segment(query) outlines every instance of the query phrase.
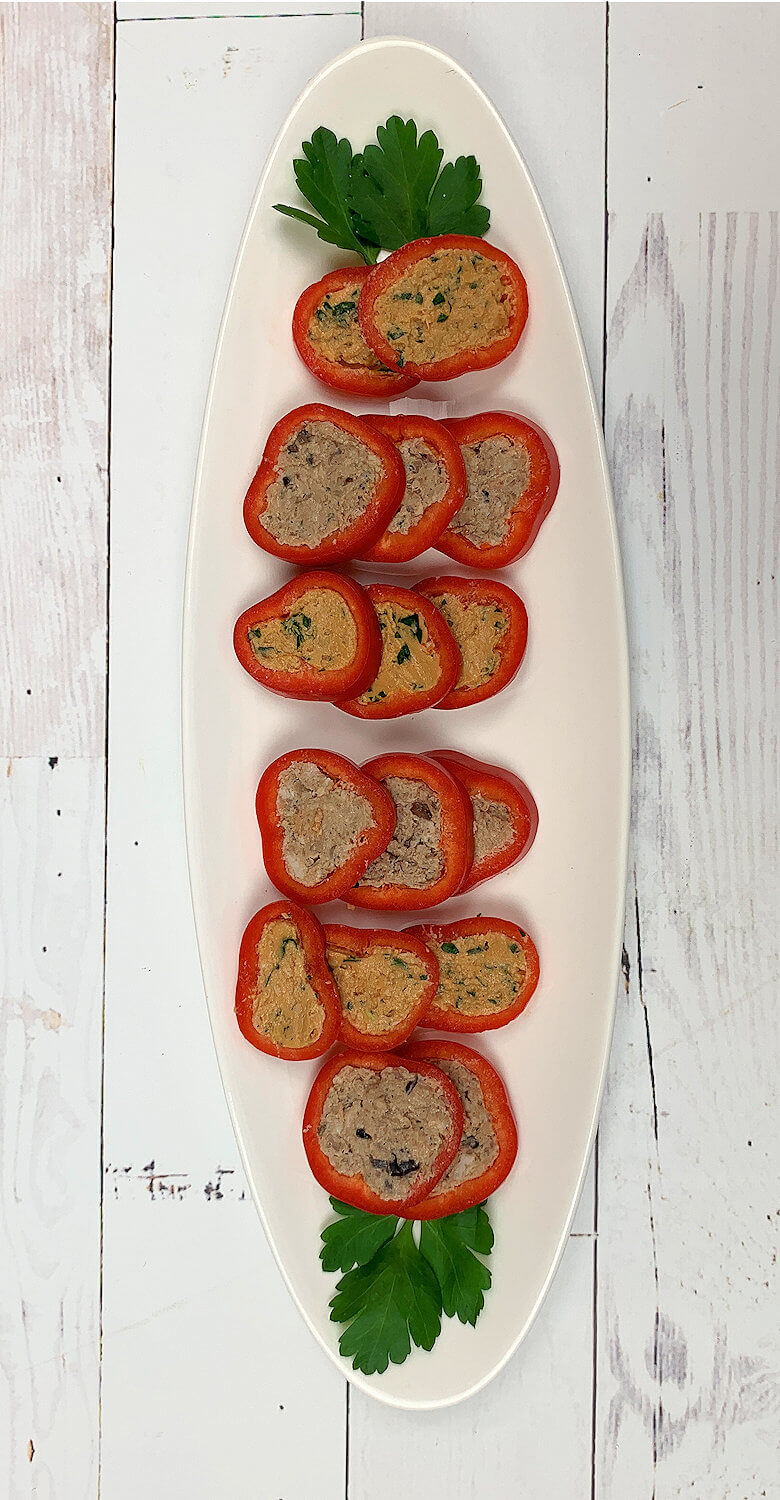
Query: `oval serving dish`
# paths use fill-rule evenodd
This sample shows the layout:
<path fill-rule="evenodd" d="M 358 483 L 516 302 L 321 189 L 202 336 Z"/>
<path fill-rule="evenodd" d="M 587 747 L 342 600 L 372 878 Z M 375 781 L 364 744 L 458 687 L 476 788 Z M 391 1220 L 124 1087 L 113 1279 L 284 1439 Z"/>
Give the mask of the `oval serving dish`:
<path fill-rule="evenodd" d="M 541 1305 L 565 1245 L 594 1139 L 612 1031 L 622 934 L 629 803 L 630 753 L 627 647 L 620 561 L 602 434 L 576 316 L 548 223 L 520 154 L 490 102 L 454 60 L 416 41 L 383 39 L 358 46 L 323 69 L 297 102 L 272 149 L 252 204 L 226 304 L 207 402 L 192 511 L 184 610 L 183 757 L 189 870 L 201 963 L 217 1055 L 243 1162 L 268 1238 L 290 1291 L 316 1338 L 352 1382 L 397 1407 L 428 1408 L 454 1403 L 481 1388 L 517 1349 Z M 442 716 L 434 709 L 391 725 L 349 720 L 330 705 L 292 702 L 265 692 L 242 671 L 232 651 L 233 625 L 241 611 L 285 582 L 291 570 L 255 547 L 243 527 L 242 501 L 268 433 L 283 412 L 321 395 L 294 350 L 291 313 L 304 286 L 351 259 L 272 211 L 274 202 L 291 201 L 293 158 L 320 123 L 361 146 L 394 111 L 436 131 L 447 157 L 476 154 L 492 219 L 488 238 L 517 258 L 529 284 L 530 314 L 519 348 L 502 366 L 444 384 L 418 386 L 386 408 L 445 417 L 489 409 L 516 410 L 544 426 L 556 445 L 562 470 L 559 495 L 530 553 L 500 576 L 525 599 L 530 621 L 528 654 L 512 687 L 480 707 Z M 445 1318 L 438 1343 L 379 1376 L 361 1376 L 338 1353 L 339 1328 L 328 1320 L 336 1277 L 323 1274 L 318 1258 L 320 1230 L 331 1215 L 326 1196 L 309 1171 L 301 1139 L 302 1112 L 318 1064 L 283 1064 L 261 1055 L 242 1038 L 232 1012 L 240 935 L 253 911 L 276 897 L 262 866 L 253 802 L 259 775 L 268 761 L 296 745 L 328 746 L 360 763 L 387 749 L 422 751 L 442 745 L 444 717 L 449 747 L 507 767 L 525 780 L 539 807 L 539 831 L 528 857 L 481 889 L 437 908 L 436 920 L 456 920 L 479 911 L 527 923 L 540 951 L 542 979 L 525 1014 L 477 1044 L 501 1070 L 517 1117 L 521 1149 L 513 1172 L 491 1201 L 493 1285 L 475 1329 Z M 405 585 L 441 569 L 441 555 L 429 551 L 394 577 Z M 322 920 L 372 925 L 372 914 L 331 905 Z M 362 413 L 377 406 L 342 398 L 335 403 Z M 388 577 L 388 570 L 360 568 L 360 579 Z"/>

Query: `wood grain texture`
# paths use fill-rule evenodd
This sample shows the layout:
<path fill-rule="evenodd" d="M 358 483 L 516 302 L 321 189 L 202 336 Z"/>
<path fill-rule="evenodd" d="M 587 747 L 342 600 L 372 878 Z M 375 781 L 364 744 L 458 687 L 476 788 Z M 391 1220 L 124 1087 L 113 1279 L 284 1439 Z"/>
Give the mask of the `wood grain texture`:
<path fill-rule="evenodd" d="M 52 760 L 3 761 L 0 771 L 0 1268 L 0 1466 L 14 1500 L 37 1496 L 89 1498 L 97 1494 L 98 1440 L 100 1191 L 100 1126 L 104 774 L 101 761 Z"/>
<path fill-rule="evenodd" d="M 776 1326 L 778 1215 L 774 1161 L 778 1135 L 777 1056 L 777 625 L 779 345 L 778 214 L 759 207 L 770 192 L 770 163 L 761 182 L 753 159 L 744 178 L 739 165 L 755 154 L 757 102 L 780 53 L 780 28 L 763 7 L 721 7 L 705 46 L 693 49 L 694 7 L 675 8 L 662 53 L 674 62 L 666 75 L 656 38 L 645 54 L 648 7 L 617 7 L 610 45 L 610 193 L 607 376 L 608 443 L 623 543 L 633 654 L 635 718 L 634 840 L 622 995 L 601 1132 L 596 1493 L 600 1496 L 756 1497 L 774 1493 L 780 1385 Z M 726 99 L 720 130 L 734 124 L 733 97 L 748 101 L 745 118 L 717 166 L 712 159 L 712 97 Z M 667 117 L 681 107 L 689 110 L 685 149 L 679 154 Z M 621 146 L 629 120 L 643 151 L 631 162 Z M 655 178 L 665 186 L 659 210 L 647 212 Z"/>
<path fill-rule="evenodd" d="M 337 1499 L 344 1489 L 345 1384 L 307 1332 L 272 1260 L 244 1183 L 216 1067 L 192 926 L 182 817 L 180 771 L 180 650 L 183 579 L 194 469 L 210 365 L 235 252 L 259 173 L 281 120 L 310 76 L 360 35 L 358 16 L 135 22 L 118 27 L 112 420 L 112 548 L 105 1084 L 105 1116 L 103 1485 L 111 1500 L 134 1500 L 141 1490 L 213 1500 L 215 1495 Z"/>
<path fill-rule="evenodd" d="M 0 669 L 0 752 L 19 755 L 101 755 L 104 736 L 108 341 L 110 280 L 113 26 L 110 5 L 41 5 L 0 6 L 0 220 L 0 316 L 3 332 L 0 350 L 0 383 L 4 397 L 0 451 L 0 619 L 7 648 Z"/>

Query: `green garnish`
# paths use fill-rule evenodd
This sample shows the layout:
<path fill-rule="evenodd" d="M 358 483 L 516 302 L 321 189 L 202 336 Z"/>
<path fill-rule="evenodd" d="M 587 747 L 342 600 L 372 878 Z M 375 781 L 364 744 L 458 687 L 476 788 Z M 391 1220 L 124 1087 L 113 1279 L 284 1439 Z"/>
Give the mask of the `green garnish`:
<path fill-rule="evenodd" d="M 419 616 L 416 612 L 405 616 L 398 617 L 398 623 L 409 628 L 420 643 L 423 639 L 423 633 L 420 621 Z"/>
<path fill-rule="evenodd" d="M 459 950 L 458 951 L 457 945 L 448 941 L 441 945 L 443 952 L 450 954 L 457 954 Z"/>
<path fill-rule="evenodd" d="M 284 621 L 283 626 L 284 631 L 294 635 L 296 646 L 300 649 L 306 634 L 311 630 L 312 622 L 310 617 L 302 612 L 289 615 Z"/>
<path fill-rule="evenodd" d="M 475 157 L 460 157 L 441 166 L 444 153 L 433 130 L 418 136 L 416 122 L 394 115 L 376 129 L 376 141 L 356 154 L 346 139 L 339 140 L 327 127 L 319 127 L 302 146 L 302 157 L 294 159 L 293 168 L 298 188 L 317 214 L 283 204 L 274 205 L 276 211 L 313 227 L 322 240 L 358 254 L 368 265 L 376 262 L 379 249 L 394 250 L 419 237 L 452 233 L 480 237 L 489 230 L 490 211 L 478 201 L 482 192 L 481 171 Z M 401 294 L 399 300 L 409 300 L 411 294 Z"/>
<path fill-rule="evenodd" d="M 494 1236 L 484 1205 L 433 1221 L 422 1221 L 416 1239 L 413 1221 L 366 1213 L 330 1198 L 331 1205 L 339 1218 L 323 1229 L 320 1256 L 325 1271 L 344 1271 L 331 1302 L 331 1321 L 348 1324 L 339 1340 L 340 1353 L 366 1374 L 383 1373 L 390 1362 L 401 1364 L 415 1345 L 430 1351 L 440 1332 L 442 1314 L 458 1317 L 461 1322 L 474 1324 L 484 1304 L 484 1294 L 491 1285 L 491 1273 L 480 1256 L 490 1256 Z"/>
<path fill-rule="evenodd" d="M 399 666 L 411 658 L 411 652 L 408 644 L 403 644 L 398 653 L 396 658 L 396 662 Z"/>

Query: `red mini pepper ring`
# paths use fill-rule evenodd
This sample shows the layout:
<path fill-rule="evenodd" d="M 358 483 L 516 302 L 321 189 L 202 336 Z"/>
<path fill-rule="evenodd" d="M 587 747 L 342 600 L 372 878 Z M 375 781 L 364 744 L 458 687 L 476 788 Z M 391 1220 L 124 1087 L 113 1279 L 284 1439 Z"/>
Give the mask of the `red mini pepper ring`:
<path fill-rule="evenodd" d="M 419 712 L 436 705 L 453 690 L 461 667 L 461 653 L 443 615 L 433 603 L 416 592 L 390 584 L 368 585 L 366 592 L 375 610 L 383 646 L 380 664 L 374 677 L 360 694 L 338 702 L 336 706 L 355 717 L 366 719 L 388 719 Z"/>
<path fill-rule="evenodd" d="M 305 1108 L 302 1133 L 305 1152 L 315 1178 L 331 1196 L 369 1213 L 396 1214 L 427 1197 L 432 1187 L 441 1179 L 458 1151 L 463 1125 L 463 1109 L 458 1091 L 446 1075 L 432 1064 L 388 1053 L 378 1054 L 348 1052 L 335 1055 L 322 1066 L 314 1082 Z M 384 1183 L 400 1185 L 396 1197 L 373 1188 L 358 1169 L 350 1173 L 340 1171 L 328 1154 L 327 1107 L 329 1093 L 345 1069 L 381 1073 L 399 1068 L 434 1086 L 436 1100 L 444 1104 L 444 1124 L 436 1150 L 425 1171 L 414 1153 L 420 1154 L 419 1122 L 413 1118 L 415 1106 L 411 1105 L 408 1123 L 403 1117 L 404 1086 L 392 1115 L 373 1121 L 375 1138 L 369 1146 L 364 1144 L 369 1137 L 359 1122 L 362 1118 L 358 1079 L 354 1079 L 347 1106 L 349 1133 L 342 1127 L 334 1137 L 334 1149 L 345 1155 L 356 1138 L 355 1165 L 359 1166 L 360 1152 L 365 1151 L 367 1163 L 378 1176 L 384 1168 Z"/>
<path fill-rule="evenodd" d="M 365 342 L 358 322 L 357 309 L 359 292 L 372 267 L 367 266 L 347 266 L 333 270 L 304 290 L 295 306 L 292 323 L 292 336 L 298 354 L 311 373 L 327 387 L 358 397 L 389 397 L 403 393 L 418 383 L 416 377 L 396 372 L 382 365 Z M 326 350 L 328 339 L 332 342 L 334 357 L 328 357 Z"/>
<path fill-rule="evenodd" d="M 487 570 L 505 567 L 529 549 L 552 506 L 559 487 L 560 469 L 557 454 L 550 438 L 536 423 L 513 413 L 491 411 L 480 413 L 467 418 L 448 420 L 447 427 L 460 444 L 466 467 L 468 484 L 465 504 L 435 544 L 439 551 L 465 565 Z M 481 445 L 492 439 L 506 439 L 512 446 L 522 450 L 517 496 L 511 509 L 495 525 L 485 506 L 485 487 L 489 491 L 489 458 L 485 476 L 479 471 Z"/>
<path fill-rule="evenodd" d="M 518 1133 L 507 1091 L 498 1072 L 483 1055 L 460 1043 L 438 1039 L 411 1042 L 401 1055 L 420 1061 L 430 1061 L 446 1071 L 458 1089 L 464 1109 L 464 1128 L 460 1148 L 453 1163 L 427 1198 L 410 1210 L 404 1210 L 400 1216 L 423 1220 L 434 1219 L 461 1212 L 484 1202 L 506 1179 L 516 1159 L 518 1147 Z M 474 1103 L 483 1105 L 487 1115 L 492 1141 L 484 1141 L 485 1125 L 475 1121 Z M 495 1154 L 489 1164 L 480 1169 L 476 1153 L 489 1146 Z M 462 1069 L 470 1076 L 468 1081 L 462 1079 Z"/>
<path fill-rule="evenodd" d="M 419 581 L 413 589 L 436 604 L 453 634 L 461 654 L 461 667 L 457 681 L 449 693 L 435 705 L 442 709 L 457 709 L 488 700 L 506 687 L 516 675 L 526 650 L 528 633 L 528 618 L 525 606 L 516 592 L 500 581 L 484 578 L 468 578 L 456 575 L 440 575 Z M 491 610 L 493 628 L 481 631 L 479 625 L 484 620 L 489 626 Z"/>
<path fill-rule="evenodd" d="M 300 748 L 279 757 L 266 768 L 257 788 L 256 811 L 262 839 L 264 863 L 271 882 L 285 895 L 306 904 L 324 903 L 345 895 L 388 845 L 396 820 L 394 801 L 382 785 L 346 758 L 329 750 Z"/>
<path fill-rule="evenodd" d="M 465 892 L 518 863 L 528 852 L 535 838 L 538 826 L 538 809 L 529 789 L 519 777 L 509 770 L 479 761 L 460 752 L 442 750 L 431 752 L 432 756 L 442 764 L 463 784 L 472 802 L 475 850 L 473 866 L 461 890 Z"/>
<path fill-rule="evenodd" d="M 498 364 L 516 348 L 528 316 L 527 284 L 517 264 L 507 253 L 479 238 L 451 234 L 412 241 L 372 268 L 360 294 L 358 312 L 365 341 L 384 364 L 424 380 L 441 381 Z M 480 299 L 479 278 L 485 280 L 484 294 Z"/>
<path fill-rule="evenodd" d="M 420 1024 L 426 1028 L 457 1033 L 474 1033 L 498 1028 L 512 1020 L 524 1010 L 537 986 L 539 977 L 539 960 L 536 948 L 528 933 L 510 920 L 481 916 L 446 924 L 426 924 L 409 928 L 432 948 L 440 966 L 439 992 Z"/>
<path fill-rule="evenodd" d="M 397 806 L 397 825 L 385 853 L 350 891 L 348 901 L 359 907 L 387 910 L 412 910 L 437 905 L 460 890 L 473 862 L 473 824 L 471 801 L 462 785 L 445 767 L 425 754 L 390 753 L 368 761 L 362 768 L 388 789 Z M 404 872 L 418 879 L 418 885 L 405 882 Z M 365 883 L 370 876 L 377 884 Z M 441 822 L 436 834 L 437 819 Z"/>
<path fill-rule="evenodd" d="M 324 929 L 327 960 L 340 997 L 341 1017 L 340 1039 L 346 1046 L 372 1052 L 392 1050 L 408 1039 L 435 996 L 438 986 L 438 964 L 432 952 L 423 941 L 412 934 L 403 934 L 385 929 L 368 929 L 327 923 Z"/>
<path fill-rule="evenodd" d="M 295 408 L 276 423 L 267 440 L 259 468 L 250 484 L 244 503 L 244 521 L 254 541 L 271 554 L 298 565 L 325 564 L 358 555 L 380 535 L 397 508 L 405 488 L 405 470 L 396 446 L 375 428 L 357 416 L 317 402 Z M 346 496 L 357 496 L 354 512 L 325 530 L 331 523 L 328 496 L 336 506 Z M 340 454 L 327 448 L 334 427 L 341 433 L 348 456 L 339 467 Z M 317 424 L 328 424 L 321 438 L 325 452 L 316 460 Z"/>
<path fill-rule="evenodd" d="M 299 699 L 328 701 L 343 695 L 360 693 L 374 680 L 382 657 L 382 640 L 373 606 L 365 590 L 351 579 L 330 571 L 313 571 L 296 576 L 271 595 L 244 611 L 234 628 L 234 646 L 239 662 L 255 680 L 279 695 Z"/>
<path fill-rule="evenodd" d="M 364 418 L 398 445 L 406 471 L 406 485 L 402 503 L 385 532 L 361 555 L 368 561 L 400 563 L 413 559 L 432 546 L 462 505 L 466 494 L 466 471 L 459 445 L 443 423 L 428 417 L 411 415 L 387 416 L 373 414 Z M 425 504 L 426 466 L 435 466 L 438 472 L 427 475 L 436 482 L 435 497 Z M 416 520 L 413 515 L 422 500 L 424 507 Z"/>
<path fill-rule="evenodd" d="M 337 1038 L 341 1021 L 341 1002 L 327 962 L 323 932 L 318 920 L 295 903 L 281 901 L 266 905 L 252 917 L 241 939 L 235 1002 L 236 1020 L 243 1035 L 257 1049 L 275 1057 L 293 1061 L 306 1060 L 323 1055 Z"/>

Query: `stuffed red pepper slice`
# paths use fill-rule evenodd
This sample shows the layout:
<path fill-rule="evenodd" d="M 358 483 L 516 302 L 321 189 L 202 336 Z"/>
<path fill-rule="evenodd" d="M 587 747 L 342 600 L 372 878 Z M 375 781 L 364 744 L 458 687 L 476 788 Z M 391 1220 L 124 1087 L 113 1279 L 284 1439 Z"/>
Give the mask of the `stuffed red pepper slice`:
<path fill-rule="evenodd" d="M 500 569 L 524 554 L 533 542 L 557 495 L 560 473 L 557 455 L 548 434 L 528 419 L 511 413 L 493 411 L 448 421 L 447 426 L 459 442 L 467 473 L 466 501 L 435 544 L 438 550 L 465 565 L 483 569 Z"/>
<path fill-rule="evenodd" d="M 234 647 L 240 663 L 253 678 L 277 694 L 299 699 L 330 700 L 348 693 L 358 693 L 375 679 L 382 653 L 382 640 L 373 606 L 366 592 L 356 582 L 331 571 L 308 572 L 293 578 L 273 594 L 249 608 L 239 617 L 234 630 Z"/>
<path fill-rule="evenodd" d="M 376 909 L 412 910 L 436 905 L 458 892 L 473 863 L 473 825 L 470 799 L 459 781 L 438 762 L 425 755 L 398 753 L 378 756 L 363 767 L 389 792 L 396 809 L 396 826 L 387 847 L 363 874 L 349 894 L 349 901 L 358 906 Z"/>
<path fill-rule="evenodd" d="M 366 592 L 375 610 L 382 642 L 382 654 L 377 673 L 361 694 L 339 702 L 337 706 L 352 716 L 367 719 L 387 719 L 418 712 L 436 705 L 451 692 L 458 678 L 462 657 L 441 610 L 416 592 L 388 584 L 369 585 Z"/>
<path fill-rule="evenodd" d="M 371 270 L 360 293 L 358 313 L 365 340 L 383 364 L 421 379 L 439 381 L 498 364 L 510 354 L 520 339 L 528 314 L 527 286 L 521 271 L 510 255 L 481 239 L 457 234 L 421 239 L 405 245 Z"/>
<path fill-rule="evenodd" d="M 327 963 L 323 931 L 317 919 L 293 902 L 280 901 L 267 905 L 252 917 L 241 940 L 235 1002 L 235 1012 L 240 1031 L 260 1051 L 285 1060 L 306 1060 L 323 1055 L 338 1037 L 341 1020 L 341 1006 L 338 991 Z"/>
<path fill-rule="evenodd" d="M 467 891 L 516 864 L 529 850 L 535 838 L 538 825 L 538 809 L 526 784 L 511 771 L 472 758 L 460 752 L 443 750 L 432 752 L 433 757 L 446 767 L 464 786 L 471 800 L 474 826 L 474 862 L 461 890 Z"/>
<path fill-rule="evenodd" d="M 382 533 L 401 500 L 405 485 L 404 465 L 394 444 L 362 419 L 327 405 L 315 403 L 296 408 L 278 421 L 268 438 L 261 462 L 244 501 L 244 520 L 252 539 L 269 553 L 301 566 L 328 563 L 358 555 Z"/>
<path fill-rule="evenodd" d="M 539 977 L 539 961 L 536 947 L 527 933 L 515 923 L 499 918 L 479 916 L 447 924 L 427 924 L 409 929 L 431 946 L 440 968 L 439 990 L 421 1024 L 435 1030 L 474 1033 L 503 1026 L 520 1014 L 536 989 Z"/>
<path fill-rule="evenodd" d="M 466 491 L 465 465 L 457 442 L 441 422 L 422 416 L 386 416 L 372 415 L 364 418 L 397 445 L 405 469 L 406 483 L 401 504 L 384 532 L 362 556 L 368 560 L 395 564 L 411 560 L 433 545 L 464 502 Z"/>
<path fill-rule="evenodd" d="M 485 1201 L 506 1179 L 516 1159 L 518 1146 L 517 1129 L 507 1092 L 499 1073 L 486 1058 L 469 1047 L 453 1041 L 431 1039 L 411 1042 L 401 1055 L 435 1064 L 448 1076 L 458 1090 L 464 1112 L 464 1126 L 458 1153 L 450 1166 L 427 1198 L 400 1216 L 429 1220 L 461 1212 Z"/>
<path fill-rule="evenodd" d="M 257 790 L 256 811 L 262 838 L 263 856 L 269 878 L 282 893 L 306 904 L 324 903 L 346 894 L 388 845 L 396 822 L 393 798 L 377 780 L 337 753 L 320 749 L 299 749 L 280 756 L 265 769 Z"/>
<path fill-rule="evenodd" d="M 511 682 L 518 670 L 526 650 L 528 631 L 528 618 L 525 606 L 517 594 L 505 584 L 491 579 L 443 575 L 423 580 L 415 586 L 415 591 L 430 599 L 441 612 L 458 645 L 461 661 L 458 679 L 449 694 L 437 703 L 437 708 L 452 709 L 466 707 L 493 697 Z"/>
<path fill-rule="evenodd" d="M 313 1175 L 329 1194 L 366 1212 L 396 1214 L 425 1199 L 453 1161 L 462 1136 L 463 1110 L 458 1091 L 447 1075 L 430 1063 L 402 1058 L 392 1053 L 376 1054 L 349 1052 L 335 1056 L 324 1064 L 314 1082 L 304 1113 L 303 1143 Z"/>
<path fill-rule="evenodd" d="M 366 929 L 329 924 L 324 928 L 327 960 L 340 997 L 341 1011 L 340 1039 L 347 1046 L 372 1052 L 391 1050 L 408 1039 L 437 992 L 438 984 L 438 965 L 430 949 L 417 936 L 380 929 Z"/>
<path fill-rule="evenodd" d="M 299 298 L 293 314 L 292 335 L 297 352 L 311 373 L 327 387 L 356 396 L 389 398 L 408 390 L 418 383 L 414 376 L 392 370 L 382 363 L 365 342 L 358 319 L 358 299 L 363 285 L 372 268 L 368 266 L 338 268 L 306 288 Z"/>

